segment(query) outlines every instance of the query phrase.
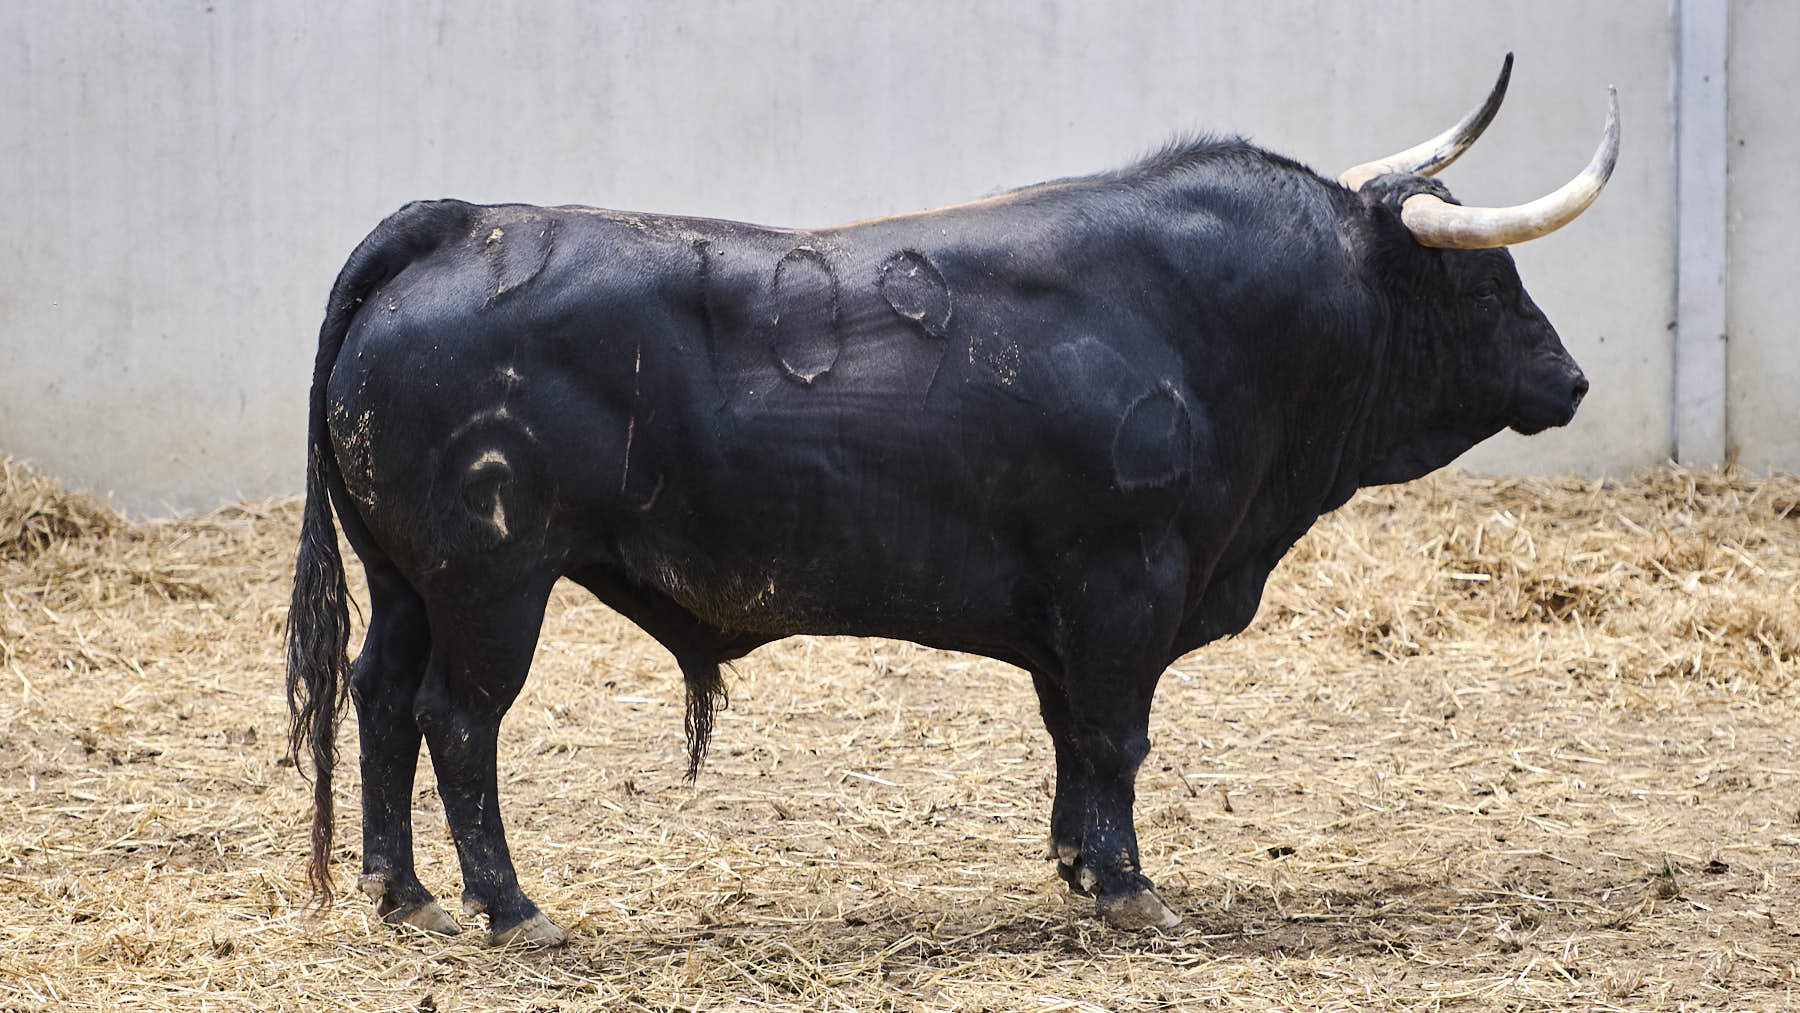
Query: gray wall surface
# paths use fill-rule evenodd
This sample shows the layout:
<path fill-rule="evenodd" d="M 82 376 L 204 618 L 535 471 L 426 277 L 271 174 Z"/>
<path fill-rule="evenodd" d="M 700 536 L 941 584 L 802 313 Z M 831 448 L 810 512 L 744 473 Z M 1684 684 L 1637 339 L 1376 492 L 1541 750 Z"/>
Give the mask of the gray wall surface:
<path fill-rule="evenodd" d="M 13 0 L 0 9 L 0 179 L 9 213 L 0 259 L 0 450 L 139 511 L 194 510 L 236 497 L 294 493 L 301 488 L 306 387 L 325 293 L 349 249 L 382 217 L 413 197 L 584 204 L 816 226 L 971 199 L 1003 188 L 1116 166 L 1184 131 L 1236 132 L 1330 174 L 1442 130 L 1482 97 L 1508 48 L 1518 59 L 1508 103 L 1482 142 L 1443 177 L 1464 201 L 1499 205 L 1537 197 L 1577 172 L 1598 141 L 1609 83 L 1622 95 L 1624 152 L 1610 188 L 1575 226 L 1514 251 L 1527 284 L 1595 384 L 1574 426 L 1528 440 L 1504 435 L 1464 459 L 1491 471 L 1625 473 L 1671 456 L 1676 249 L 1673 83 L 1679 9 L 1641 0 L 1488 2 L 1249 0 L 1214 2 L 751 0 L 687 3 Z M 1795 202 L 1779 199 L 1800 138 L 1790 102 L 1800 30 L 1793 4 L 1770 0 L 1731 6 L 1728 435 L 1748 464 L 1800 470 L 1800 352 L 1793 341 Z"/>
<path fill-rule="evenodd" d="M 1741 460 L 1755 467 L 1773 466 L 1800 472 L 1800 213 L 1791 197 L 1800 155 L 1800 5 L 1787 0 L 1740 0 L 1732 4 L 1729 49 L 1730 87 L 1727 142 L 1730 169 L 1727 190 L 1727 427 Z"/>

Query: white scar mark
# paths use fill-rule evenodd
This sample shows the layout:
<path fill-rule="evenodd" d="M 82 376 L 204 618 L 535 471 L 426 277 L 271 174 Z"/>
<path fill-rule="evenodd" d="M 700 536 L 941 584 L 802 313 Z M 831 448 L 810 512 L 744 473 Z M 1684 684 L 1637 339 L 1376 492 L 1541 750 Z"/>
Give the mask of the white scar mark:
<path fill-rule="evenodd" d="M 623 493 L 627 486 L 630 471 L 632 446 L 635 430 L 635 407 L 641 391 L 641 343 L 636 346 L 636 354 L 634 364 L 634 378 L 633 411 L 629 418 L 625 439 L 624 456 L 619 492 Z"/>
<path fill-rule="evenodd" d="M 510 383 L 516 383 L 522 379 L 521 375 L 513 366 L 508 366 L 502 370 L 500 375 Z"/>
<path fill-rule="evenodd" d="M 666 476 L 659 474 L 654 487 L 648 499 L 637 508 L 641 511 L 647 512 L 654 506 L 663 489 Z"/>
<path fill-rule="evenodd" d="M 628 420 L 624 451 L 624 458 L 620 484 L 619 488 L 620 492 L 624 492 L 628 482 L 631 459 L 631 451 L 635 428 L 635 413 Z"/>
<path fill-rule="evenodd" d="M 470 475 L 478 475 L 492 466 L 509 471 L 508 460 L 499 449 L 491 448 L 484 451 L 469 467 Z M 490 521 L 503 539 L 509 536 L 509 530 L 507 525 L 503 499 L 500 488 L 496 486 L 493 493 Z"/>

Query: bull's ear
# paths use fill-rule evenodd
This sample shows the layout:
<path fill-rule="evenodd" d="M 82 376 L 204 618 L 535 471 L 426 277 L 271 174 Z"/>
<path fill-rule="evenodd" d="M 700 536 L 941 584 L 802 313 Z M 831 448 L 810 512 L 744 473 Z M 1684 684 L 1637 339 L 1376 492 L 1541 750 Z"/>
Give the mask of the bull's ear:
<path fill-rule="evenodd" d="M 1434 198 L 1449 206 L 1457 206 L 1459 202 L 1444 184 L 1437 180 L 1412 174 L 1388 173 L 1367 180 L 1356 192 L 1371 216 L 1379 225 L 1384 240 L 1400 242 L 1416 250 L 1419 244 L 1403 221 L 1403 210 L 1409 200 L 1422 197 Z"/>

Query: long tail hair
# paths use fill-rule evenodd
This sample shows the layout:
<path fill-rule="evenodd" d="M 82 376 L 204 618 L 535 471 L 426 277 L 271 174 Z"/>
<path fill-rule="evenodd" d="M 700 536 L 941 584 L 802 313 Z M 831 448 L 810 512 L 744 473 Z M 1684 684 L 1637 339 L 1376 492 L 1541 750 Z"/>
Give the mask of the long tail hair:
<path fill-rule="evenodd" d="M 458 201 L 411 203 L 384 221 L 355 249 L 334 284 L 321 329 L 310 394 L 305 502 L 286 635 L 286 690 L 290 716 L 288 753 L 304 776 L 301 753 L 310 760 L 314 806 L 307 878 L 318 906 L 329 906 L 334 895 L 328 869 L 336 819 L 331 780 L 336 761 L 336 736 L 349 692 L 350 601 L 333 512 L 334 489 L 341 509 L 349 509 L 326 424 L 327 390 L 331 374 L 357 311 L 372 292 L 450 238 L 467 231 L 473 208 Z"/>

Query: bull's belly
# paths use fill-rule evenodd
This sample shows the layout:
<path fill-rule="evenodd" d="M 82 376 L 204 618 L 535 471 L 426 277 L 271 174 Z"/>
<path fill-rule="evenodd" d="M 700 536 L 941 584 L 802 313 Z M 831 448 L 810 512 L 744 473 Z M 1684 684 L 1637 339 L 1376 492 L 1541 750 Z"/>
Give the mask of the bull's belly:
<path fill-rule="evenodd" d="M 1006 634 L 1038 579 L 1015 563 L 941 559 L 932 564 L 895 565 L 891 559 L 860 554 L 843 554 L 821 559 L 798 545 L 793 553 L 756 564 L 744 562 L 741 546 L 724 563 L 695 551 L 655 555 L 627 566 L 635 580 L 670 598 L 707 625 L 732 633 L 749 633 L 770 638 L 801 634 L 867 636 L 973 644 Z"/>

